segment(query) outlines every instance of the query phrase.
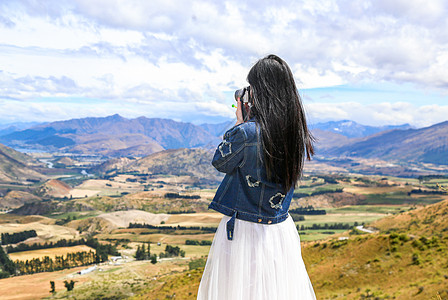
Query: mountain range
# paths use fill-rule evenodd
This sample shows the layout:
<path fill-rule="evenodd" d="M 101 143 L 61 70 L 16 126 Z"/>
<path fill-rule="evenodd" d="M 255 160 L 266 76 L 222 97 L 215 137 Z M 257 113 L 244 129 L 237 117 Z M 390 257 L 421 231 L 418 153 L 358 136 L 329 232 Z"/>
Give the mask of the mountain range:
<path fill-rule="evenodd" d="M 323 123 L 311 124 L 310 127 L 312 131 L 317 129 L 329 132 L 337 133 L 349 138 L 359 138 L 369 136 L 380 132 L 394 130 L 398 129 L 403 130 L 412 128 L 409 124 L 397 125 L 375 126 L 371 126 L 359 124 L 353 121 L 347 120 L 340 121 L 331 121 Z"/>
<path fill-rule="evenodd" d="M 395 130 L 378 133 L 375 135 L 364 138 L 354 140 L 339 147 L 324 149 L 323 154 L 331 156 L 346 157 L 380 158 L 386 160 L 422 162 L 448 165 L 448 121 L 424 128 L 401 130 Z"/>
<path fill-rule="evenodd" d="M 210 147 L 219 143 L 219 138 L 202 127 L 188 123 L 178 122 L 168 119 L 164 119 L 140 117 L 135 119 L 127 119 L 117 114 L 102 118 L 90 118 L 74 119 L 49 123 L 10 133 L 0 137 L 0 142 L 13 147 L 24 148 L 35 148 L 53 151 L 61 151 L 77 153 L 95 153 L 107 156 L 145 156 L 166 149 L 205 147 Z M 209 126 L 213 132 L 220 131 L 213 126 Z"/>
<path fill-rule="evenodd" d="M 140 117 L 133 119 L 127 119 L 117 114 L 108 117 L 73 119 L 42 124 L 23 130 L 13 132 L 0 136 L 0 142 L 14 148 L 36 148 L 48 151 L 56 151 L 91 154 L 95 153 L 110 157 L 142 157 L 168 149 L 191 148 L 213 149 L 220 142 L 222 134 L 229 128 L 233 126 L 233 121 L 216 124 L 207 124 L 197 125 L 166 119 Z M 415 129 L 406 124 L 398 126 L 386 126 L 376 127 L 362 125 L 352 121 L 344 120 L 336 122 L 319 123 L 311 126 L 313 134 L 317 138 L 316 146 L 318 155 L 329 157 L 349 157 L 378 158 L 386 160 L 422 162 L 441 164 L 448 164 L 448 121 L 424 128 Z"/>

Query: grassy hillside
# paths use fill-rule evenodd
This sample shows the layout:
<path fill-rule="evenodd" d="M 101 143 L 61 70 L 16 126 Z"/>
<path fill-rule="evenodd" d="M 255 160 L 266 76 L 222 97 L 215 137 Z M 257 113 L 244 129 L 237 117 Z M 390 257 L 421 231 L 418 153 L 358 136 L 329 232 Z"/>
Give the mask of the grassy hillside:
<path fill-rule="evenodd" d="M 45 176 L 33 170 L 32 167 L 36 166 L 40 164 L 30 157 L 31 156 L 26 155 L 4 145 L 0 144 L 0 183 L 27 183 L 29 180 L 28 184 L 35 181 L 40 181 L 45 179 Z"/>
<path fill-rule="evenodd" d="M 13 191 L 8 192 L 3 198 L 0 198 L 0 208 L 5 208 L 12 209 L 20 207 L 25 204 L 27 203 L 31 203 L 40 202 L 41 200 L 42 199 L 28 192 L 11 190 Z"/>
<path fill-rule="evenodd" d="M 186 175 L 191 176 L 197 179 L 199 183 L 205 183 L 209 182 L 215 184 L 220 182 L 223 176 L 222 174 L 215 170 L 211 163 L 213 152 L 201 149 L 176 149 L 174 150 L 168 150 L 156 153 L 135 161 L 128 165 L 125 171 L 137 171 L 141 173 L 160 174 L 179 175 L 177 176 Z"/>

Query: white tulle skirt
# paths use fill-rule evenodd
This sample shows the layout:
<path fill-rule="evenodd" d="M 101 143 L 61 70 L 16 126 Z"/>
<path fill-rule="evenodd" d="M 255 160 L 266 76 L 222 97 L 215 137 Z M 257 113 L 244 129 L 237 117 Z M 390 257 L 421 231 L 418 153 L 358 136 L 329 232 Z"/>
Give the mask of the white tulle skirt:
<path fill-rule="evenodd" d="M 234 237 L 232 241 L 227 239 L 226 230 L 226 222 L 231 218 L 225 215 L 219 225 L 212 244 L 198 292 L 198 300 L 224 300 L 228 299 L 237 300 L 241 299 L 248 300 L 291 300 L 298 299 L 302 300 L 315 299 L 314 291 L 301 256 L 300 239 L 294 223 L 290 216 L 283 222 L 271 225 L 267 225 L 244 221 L 236 219 L 235 224 Z"/>

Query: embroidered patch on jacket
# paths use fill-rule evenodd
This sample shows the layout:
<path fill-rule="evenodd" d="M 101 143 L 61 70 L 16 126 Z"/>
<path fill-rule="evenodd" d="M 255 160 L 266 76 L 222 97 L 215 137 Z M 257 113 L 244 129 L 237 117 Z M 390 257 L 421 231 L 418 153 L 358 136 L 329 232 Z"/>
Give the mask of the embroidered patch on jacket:
<path fill-rule="evenodd" d="M 220 152 L 222 157 L 225 157 L 231 154 L 232 152 L 231 147 L 231 143 L 225 140 L 219 145 L 219 147 L 218 148 Z"/>
<path fill-rule="evenodd" d="M 258 181 L 250 175 L 246 175 L 246 180 L 249 187 L 255 187 L 259 186 L 260 182 Z"/>
<path fill-rule="evenodd" d="M 271 204 L 271 208 L 277 209 L 281 209 L 282 207 L 282 203 L 285 197 L 286 196 L 280 193 L 275 194 L 277 195 L 272 196 L 269 200 L 270 206 Z"/>

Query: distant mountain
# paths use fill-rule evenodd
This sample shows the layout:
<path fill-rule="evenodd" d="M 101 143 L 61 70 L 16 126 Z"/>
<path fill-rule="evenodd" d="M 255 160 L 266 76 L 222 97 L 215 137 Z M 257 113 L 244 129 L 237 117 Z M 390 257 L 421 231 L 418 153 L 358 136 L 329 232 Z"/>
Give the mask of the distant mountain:
<path fill-rule="evenodd" d="M 13 132 L 0 137 L 0 141 L 12 147 L 37 148 L 49 150 L 67 151 L 83 153 L 96 153 L 111 156 L 143 156 L 166 149 L 202 147 L 213 147 L 219 143 L 220 139 L 200 126 L 166 119 L 140 117 L 135 119 L 128 119 L 116 114 L 108 117 L 75 119 L 54 122 L 33 127 L 25 130 Z"/>
<path fill-rule="evenodd" d="M 38 122 L 14 122 L 16 123 L 0 124 L 0 136 L 3 135 L 5 135 L 15 131 L 25 130 L 25 129 L 42 124 Z"/>
<path fill-rule="evenodd" d="M 330 131 L 325 131 L 317 128 L 312 130 L 312 134 L 315 139 L 316 154 L 319 154 L 322 150 L 331 149 L 336 147 L 340 147 L 343 145 L 350 143 L 353 139 L 351 139 L 341 134 L 332 132 Z"/>
<path fill-rule="evenodd" d="M 327 148 L 324 152 L 325 155 L 371 158 L 379 158 L 387 160 L 422 162 L 438 164 L 448 164 L 448 121 L 424 128 L 401 130 L 395 130 L 384 132 L 362 139 L 355 140 L 352 142 L 336 148 Z"/>
<path fill-rule="evenodd" d="M 19 127 L 13 126 L 10 126 L 2 128 L 0 130 L 0 136 L 8 134 L 16 131 L 20 131 L 21 129 Z"/>
<path fill-rule="evenodd" d="M 319 123 L 310 125 L 310 129 L 318 129 L 335 133 L 337 133 L 350 138 L 357 138 L 369 136 L 375 134 L 379 132 L 391 130 L 399 129 L 403 130 L 412 128 L 409 124 L 397 125 L 377 126 L 379 127 L 372 126 L 362 125 L 350 120 L 343 120 L 341 121 L 332 121 L 323 123 Z"/>
<path fill-rule="evenodd" d="M 33 170 L 33 167 L 40 166 L 42 165 L 29 156 L 25 154 L 19 152 L 15 150 L 4 145 L 0 144 L 0 182 L 29 183 L 37 181 L 45 180 L 46 176 L 37 172 L 38 171 Z"/>
<path fill-rule="evenodd" d="M 232 120 L 230 121 L 217 124 L 207 124 L 207 123 L 199 125 L 202 128 L 211 134 L 218 137 L 222 137 L 223 135 L 226 131 L 234 126 L 235 122 L 236 121 Z"/>

